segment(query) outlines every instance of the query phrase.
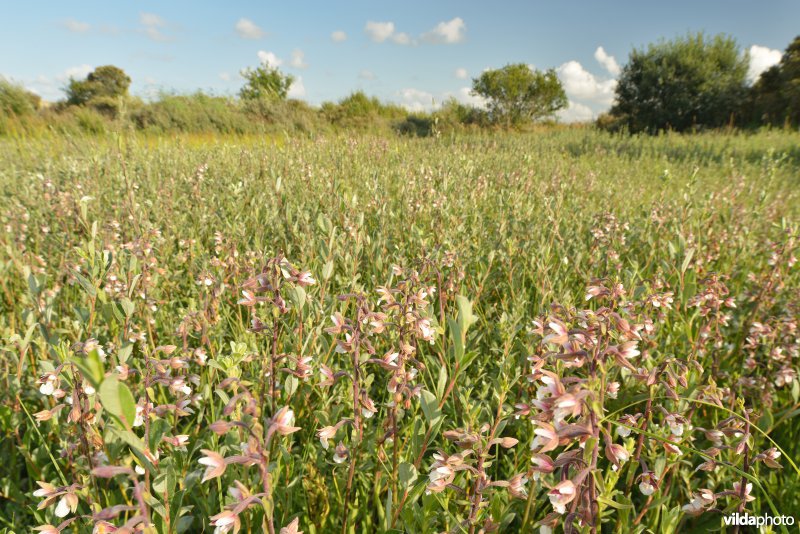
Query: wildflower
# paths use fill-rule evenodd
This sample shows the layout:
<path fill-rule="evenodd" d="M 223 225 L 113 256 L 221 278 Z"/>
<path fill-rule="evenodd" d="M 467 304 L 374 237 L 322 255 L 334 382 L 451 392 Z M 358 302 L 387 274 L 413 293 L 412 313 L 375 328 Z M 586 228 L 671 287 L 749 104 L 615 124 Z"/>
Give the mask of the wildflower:
<path fill-rule="evenodd" d="M 60 534 L 61 530 L 58 528 L 50 524 L 46 524 L 35 528 L 33 530 L 41 532 L 43 534 Z"/>
<path fill-rule="evenodd" d="M 201 483 L 220 476 L 225 473 L 226 465 L 225 459 L 219 454 L 213 451 L 205 449 L 200 450 L 205 455 L 197 461 L 203 465 L 207 466 Z"/>
<path fill-rule="evenodd" d="M 745 486 L 744 491 L 744 498 L 745 502 L 750 502 L 756 499 L 751 494 L 753 484 L 748 482 Z M 733 483 L 733 487 L 734 491 L 737 496 L 741 496 L 742 494 L 741 481 L 737 481 Z"/>
<path fill-rule="evenodd" d="M 615 381 L 608 383 L 606 390 L 606 393 L 608 397 L 612 399 L 616 399 L 618 395 L 620 388 L 620 383 Z"/>
<path fill-rule="evenodd" d="M 576 498 L 576 488 L 572 480 L 567 479 L 559 483 L 548 492 L 548 496 L 555 512 L 559 514 L 564 514 L 566 510 L 566 505 Z"/>
<path fill-rule="evenodd" d="M 331 317 L 334 326 L 325 329 L 326 332 L 332 335 L 340 334 L 346 328 L 345 320 L 339 312 L 335 312 Z"/>
<path fill-rule="evenodd" d="M 511 495 L 517 498 L 524 499 L 528 497 L 527 491 L 525 485 L 529 480 L 522 474 L 517 474 L 509 480 L 509 486 L 508 488 Z"/>
<path fill-rule="evenodd" d="M 455 475 L 453 468 L 447 465 L 438 465 L 434 464 L 429 474 L 429 483 L 426 489 L 426 493 L 441 493 L 447 486 L 447 485 L 453 482 Z"/>
<path fill-rule="evenodd" d="M 668 414 L 666 418 L 666 422 L 670 428 L 671 432 L 674 436 L 682 436 L 684 431 L 684 424 L 687 421 L 683 417 L 676 414 Z"/>
<path fill-rule="evenodd" d="M 344 445 L 340 440 L 334 451 L 333 459 L 335 463 L 341 464 L 346 461 L 349 457 L 349 451 Z"/>
<path fill-rule="evenodd" d="M 362 392 L 362 397 L 360 402 L 361 410 L 363 417 L 367 418 L 371 418 L 377 411 L 373 401 L 369 398 L 366 392 Z"/>
<path fill-rule="evenodd" d="M 294 424 L 294 412 L 288 407 L 283 407 L 272 417 L 270 428 L 270 432 L 276 432 L 281 435 L 285 436 L 297 431 L 300 430 L 300 427 L 291 426 Z"/>
<path fill-rule="evenodd" d="M 95 523 L 91 534 L 104 534 L 116 532 L 118 530 L 117 527 L 107 521 L 102 520 Z"/>
<path fill-rule="evenodd" d="M 179 435 L 171 437 L 165 436 L 161 439 L 174 447 L 181 447 L 185 446 L 188 442 L 189 436 L 187 435 Z"/>
<path fill-rule="evenodd" d="M 321 363 L 319 367 L 320 373 L 320 379 L 319 386 L 328 386 L 333 385 L 335 381 L 335 377 L 332 369 L 327 366 Z"/>
<path fill-rule="evenodd" d="M 284 527 L 280 530 L 279 534 L 303 534 L 303 531 L 299 531 L 299 517 L 295 517 L 288 525 Z"/>
<path fill-rule="evenodd" d="M 627 427 L 635 427 L 637 423 L 638 416 L 635 416 L 626 414 L 620 417 L 619 422 L 627 426 L 618 425 L 616 428 L 616 433 L 621 437 L 627 437 L 631 434 L 632 430 Z"/>
<path fill-rule="evenodd" d="M 138 427 L 144 425 L 144 407 L 137 404 L 136 408 L 134 421 L 132 427 Z"/>
<path fill-rule="evenodd" d="M 308 286 L 315 285 L 316 281 L 313 277 L 310 272 L 302 272 L 297 275 L 296 280 L 297 284 L 301 286 Z"/>
<path fill-rule="evenodd" d="M 328 440 L 333 439 L 336 433 L 345 421 L 343 420 L 336 424 L 336 425 L 324 427 L 317 431 L 317 435 L 320 440 L 322 446 L 326 451 L 329 447 Z"/>
<path fill-rule="evenodd" d="M 54 513 L 57 517 L 62 518 L 67 516 L 70 512 L 75 513 L 79 502 L 78 497 L 73 492 L 69 491 L 62 496 L 59 500 Z"/>
<path fill-rule="evenodd" d="M 220 513 L 210 517 L 211 525 L 215 527 L 215 534 L 220 533 L 226 533 L 233 529 L 233 533 L 238 532 L 241 526 L 241 522 L 238 515 L 229 510 L 225 510 Z"/>
<path fill-rule="evenodd" d="M 652 495 L 655 491 L 657 486 L 657 479 L 653 473 L 649 472 L 641 475 L 641 479 L 639 484 L 639 488 L 642 494 L 646 496 Z"/>
<path fill-rule="evenodd" d="M 754 459 L 756 461 L 763 461 L 768 467 L 776 469 L 780 469 L 782 466 L 776 461 L 782 454 L 774 446 L 757 455 Z"/>
<path fill-rule="evenodd" d="M 612 443 L 607 445 L 605 452 L 606 456 L 613 464 L 612 468 L 615 472 L 619 468 L 620 464 L 628 460 L 630 456 L 630 454 L 626 448 L 621 445 Z"/>
<path fill-rule="evenodd" d="M 559 443 L 559 438 L 553 426 L 544 422 L 536 421 L 535 424 L 539 426 L 534 431 L 535 437 L 531 444 L 531 449 L 534 450 L 538 449 L 538 453 L 544 453 L 555 449 Z"/>
<path fill-rule="evenodd" d="M 39 390 L 41 394 L 48 396 L 53 395 L 57 387 L 59 381 L 58 376 L 54 373 L 50 372 L 43 375 L 38 380 L 39 384 L 41 384 Z"/>

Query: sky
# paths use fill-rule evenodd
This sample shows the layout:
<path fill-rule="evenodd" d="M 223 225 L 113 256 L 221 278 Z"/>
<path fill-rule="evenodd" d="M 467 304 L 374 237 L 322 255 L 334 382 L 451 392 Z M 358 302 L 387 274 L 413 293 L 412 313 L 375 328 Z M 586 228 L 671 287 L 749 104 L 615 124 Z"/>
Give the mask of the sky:
<path fill-rule="evenodd" d="M 357 89 L 412 110 L 432 110 L 451 97 L 466 103 L 481 104 L 470 92 L 471 80 L 486 69 L 522 62 L 541 70 L 556 68 L 571 103 L 560 115 L 564 121 L 588 120 L 610 107 L 619 73 L 631 50 L 696 31 L 729 34 L 751 55 L 751 79 L 780 59 L 782 51 L 800 31 L 800 1 L 762 1 L 726 0 L 654 2 L 638 1 L 575 1 L 567 2 L 503 1 L 487 2 L 440 0 L 305 2 L 161 0 L 70 1 L 0 1 L 0 75 L 22 84 L 47 100 L 59 100 L 70 77 L 83 78 L 97 66 L 112 64 L 124 69 L 132 78 L 131 93 L 150 99 L 160 91 L 185 93 L 200 90 L 222 95 L 235 95 L 243 83 L 239 71 L 266 62 L 297 78 L 289 93 L 314 105 L 341 99 Z"/>

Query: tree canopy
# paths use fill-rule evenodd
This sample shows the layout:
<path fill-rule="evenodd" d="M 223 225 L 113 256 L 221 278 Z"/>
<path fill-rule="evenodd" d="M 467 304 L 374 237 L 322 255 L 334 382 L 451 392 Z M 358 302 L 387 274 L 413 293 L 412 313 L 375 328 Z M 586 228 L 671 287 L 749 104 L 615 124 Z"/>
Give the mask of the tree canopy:
<path fill-rule="evenodd" d="M 567 97 L 562 85 L 553 69 L 543 72 L 531 68 L 523 63 L 507 65 L 503 68 L 485 71 L 477 78 L 473 79 L 472 94 L 487 99 L 489 114 L 493 121 L 510 126 L 516 126 L 528 121 L 534 121 L 549 118 L 567 105 Z"/>
<path fill-rule="evenodd" d="M 289 90 L 295 78 L 289 74 L 283 74 L 278 68 L 269 66 L 268 64 L 263 64 L 254 69 L 247 68 L 240 73 L 246 81 L 245 85 L 241 89 L 239 94 L 241 98 L 246 100 L 261 99 L 273 99 L 282 100 L 286 99 Z"/>
<path fill-rule="evenodd" d="M 127 96 L 131 80 L 129 76 L 121 69 L 112 65 L 98 67 L 84 80 L 71 79 L 66 89 L 68 103 L 76 105 L 83 105 L 99 99 L 114 99 Z"/>
<path fill-rule="evenodd" d="M 785 51 L 780 62 L 766 70 L 755 83 L 752 90 L 749 104 L 753 112 L 755 121 L 779 125 L 787 124 L 800 125 L 800 36 L 797 36 Z"/>
<path fill-rule="evenodd" d="M 723 126 L 732 120 L 747 92 L 746 79 L 749 61 L 748 54 L 742 53 L 735 39 L 724 35 L 708 37 L 703 32 L 650 45 L 646 50 L 634 49 L 623 69 L 616 88 L 616 101 L 610 113 L 633 132 L 641 131 L 656 132 L 662 130 L 684 131 L 695 128 Z"/>

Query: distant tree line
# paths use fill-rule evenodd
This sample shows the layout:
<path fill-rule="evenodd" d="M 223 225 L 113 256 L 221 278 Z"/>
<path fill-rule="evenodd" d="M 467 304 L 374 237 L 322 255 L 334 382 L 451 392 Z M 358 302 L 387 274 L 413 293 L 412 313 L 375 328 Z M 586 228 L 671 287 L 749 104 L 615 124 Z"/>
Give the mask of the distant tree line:
<path fill-rule="evenodd" d="M 266 63 L 241 72 L 244 83 L 236 98 L 215 96 L 199 92 L 188 95 L 163 94 L 149 103 L 129 95 L 131 79 L 122 69 L 111 65 L 98 67 L 83 79 L 71 79 L 65 88 L 66 100 L 46 107 L 39 97 L 16 84 L 0 79 L 0 134 L 19 131 L 34 123 L 57 129 L 77 128 L 89 132 L 127 125 L 139 129 L 157 131 L 212 131 L 224 133 L 254 133 L 272 130 L 310 132 L 328 129 L 393 130 L 402 134 L 425 136 L 447 131 L 492 128 L 523 129 L 537 122 L 552 122 L 569 101 L 555 70 L 539 71 L 522 62 L 484 71 L 472 81 L 472 94 L 483 101 L 482 107 L 470 106 L 451 98 L 432 113 L 411 113 L 397 105 L 384 103 L 359 91 L 335 103 L 327 102 L 317 109 L 287 96 L 295 78 Z M 695 33 L 632 50 L 619 78 L 613 107 L 597 119 L 597 126 L 614 131 L 655 133 L 668 130 L 683 132 L 726 127 L 800 126 L 800 35 L 787 48 L 780 62 L 764 72 L 751 86 L 747 79 L 749 57 L 730 36 Z"/>

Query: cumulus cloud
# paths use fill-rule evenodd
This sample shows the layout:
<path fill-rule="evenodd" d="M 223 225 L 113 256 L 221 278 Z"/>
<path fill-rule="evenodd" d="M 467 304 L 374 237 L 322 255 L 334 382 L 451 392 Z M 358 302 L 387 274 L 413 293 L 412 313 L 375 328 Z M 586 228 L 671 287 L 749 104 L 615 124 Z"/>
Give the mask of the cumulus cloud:
<path fill-rule="evenodd" d="M 757 45 L 754 45 L 749 48 L 750 61 L 748 73 L 748 79 L 751 83 L 756 81 L 762 73 L 772 66 L 780 62 L 782 55 L 781 51 Z"/>
<path fill-rule="evenodd" d="M 226 82 L 231 80 L 231 76 L 230 73 L 226 72 L 220 72 L 219 74 L 219 78 L 224 81 L 226 81 Z"/>
<path fill-rule="evenodd" d="M 155 41 L 165 41 L 170 40 L 170 37 L 164 34 L 160 29 L 165 27 L 166 23 L 164 19 L 158 15 L 151 13 L 141 12 L 139 18 L 142 28 L 139 30 L 149 38 Z"/>
<path fill-rule="evenodd" d="M 468 73 L 466 69 L 464 68 L 457 68 L 454 72 L 454 76 L 458 79 L 465 79 L 468 77 Z"/>
<path fill-rule="evenodd" d="M 574 122 L 585 122 L 593 120 L 595 116 L 594 112 L 589 106 L 573 101 L 569 101 L 568 106 L 557 113 L 557 116 L 560 121 L 569 123 Z"/>
<path fill-rule="evenodd" d="M 338 43 L 343 42 L 347 39 L 347 35 L 344 31 L 338 30 L 331 33 L 331 40 L 334 42 Z"/>
<path fill-rule="evenodd" d="M 449 21 L 441 22 L 428 32 L 422 35 L 422 40 L 432 43 L 453 44 L 461 42 L 465 39 L 466 26 L 464 22 L 459 16 Z"/>
<path fill-rule="evenodd" d="M 63 98 L 63 88 L 71 78 L 78 79 L 85 79 L 87 75 L 95 69 L 92 65 L 84 64 L 68 68 L 54 76 L 50 76 L 40 75 L 33 79 L 21 81 L 22 85 L 27 89 L 38 95 L 47 101 L 55 101 Z"/>
<path fill-rule="evenodd" d="M 303 51 L 299 49 L 295 49 L 292 53 L 289 63 L 290 66 L 296 69 L 306 69 L 308 66 L 305 60 L 305 56 Z"/>
<path fill-rule="evenodd" d="M 289 89 L 287 93 L 288 98 L 296 99 L 300 99 L 306 97 L 306 89 L 304 85 L 302 77 L 298 76 L 293 82 Z"/>
<path fill-rule="evenodd" d="M 410 35 L 406 33 L 402 32 L 398 32 L 391 35 L 391 40 L 397 44 L 403 45 L 407 45 L 412 44 L 412 39 Z"/>
<path fill-rule="evenodd" d="M 283 62 L 280 58 L 276 56 L 273 52 L 269 51 L 260 50 L 257 52 L 257 56 L 260 62 L 272 68 L 276 68 L 280 66 Z"/>
<path fill-rule="evenodd" d="M 481 109 L 485 109 L 488 101 L 483 97 L 473 94 L 471 87 L 461 87 L 455 95 L 457 101 L 463 104 L 473 106 Z"/>
<path fill-rule="evenodd" d="M 565 91 L 569 97 L 581 100 L 585 100 L 605 106 L 610 106 L 614 99 L 614 93 L 617 83 L 616 79 L 600 80 L 588 71 L 578 62 L 573 60 L 565 63 L 557 68 L 557 73 L 564 86 Z"/>
<path fill-rule="evenodd" d="M 621 69 L 614 56 L 609 55 L 601 45 L 596 50 L 594 54 L 595 59 L 613 76 L 619 76 Z"/>
<path fill-rule="evenodd" d="M 84 33 L 90 30 L 90 26 L 88 23 L 76 20 L 72 18 L 67 18 L 69 19 L 64 20 L 62 25 L 69 31 L 75 33 Z"/>
<path fill-rule="evenodd" d="M 364 80 L 373 80 L 377 79 L 376 75 L 371 71 L 366 69 L 360 71 L 358 78 Z"/>
<path fill-rule="evenodd" d="M 67 69 L 61 74 L 55 77 L 59 81 L 67 81 L 72 78 L 77 79 L 84 79 L 94 70 L 93 66 L 86 64 L 77 66 L 71 67 Z"/>
<path fill-rule="evenodd" d="M 382 22 L 368 21 L 365 26 L 364 30 L 367 35 L 373 42 L 380 43 L 385 41 L 393 35 L 395 30 L 395 26 L 393 22 Z"/>
<path fill-rule="evenodd" d="M 434 95 L 426 91 L 413 88 L 406 88 L 399 92 L 401 106 L 410 111 L 414 112 L 429 111 L 434 109 L 439 106 L 435 102 Z"/>
<path fill-rule="evenodd" d="M 265 33 L 259 26 L 249 19 L 245 18 L 240 18 L 235 25 L 235 31 L 238 36 L 243 39 L 256 40 L 264 37 Z"/>

